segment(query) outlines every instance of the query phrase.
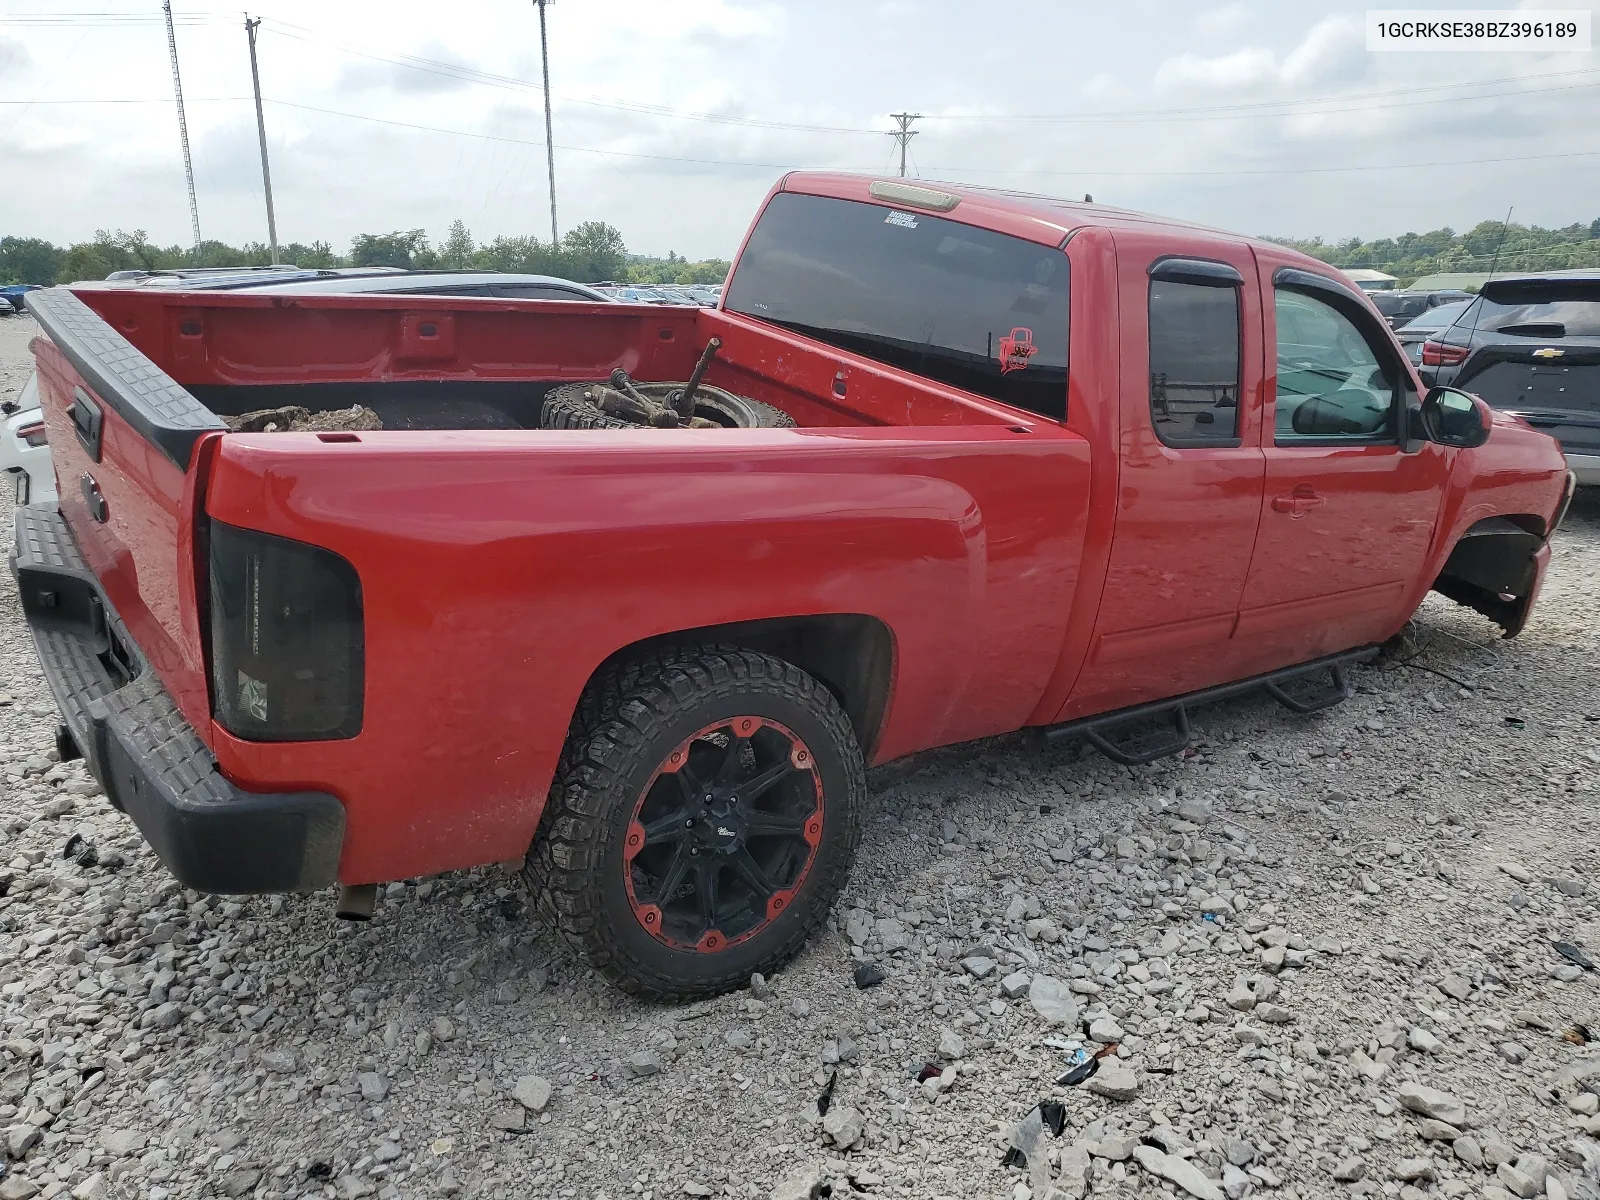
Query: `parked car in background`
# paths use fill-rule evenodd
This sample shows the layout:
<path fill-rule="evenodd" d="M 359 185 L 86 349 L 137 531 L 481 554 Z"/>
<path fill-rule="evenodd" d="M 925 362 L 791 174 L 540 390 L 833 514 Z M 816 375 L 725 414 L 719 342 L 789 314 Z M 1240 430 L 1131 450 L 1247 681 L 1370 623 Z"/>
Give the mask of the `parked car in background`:
<path fill-rule="evenodd" d="M 1600 486 L 1600 271 L 1591 268 L 1496 280 L 1484 284 L 1481 295 L 1449 327 L 1422 344 L 1420 373 L 1427 383 L 1454 386 L 1479 395 L 1492 407 L 1516 415 L 1558 439 L 1580 484 Z"/>
<path fill-rule="evenodd" d="M 612 297 L 593 287 L 561 278 L 542 275 L 467 271 L 416 271 L 395 274 L 255 282 L 234 290 L 269 290 L 286 293 L 391 294 L 416 294 L 487 297 L 506 299 L 567 300 L 582 302 L 612 302 Z"/>
<path fill-rule="evenodd" d="M 0 317 L 8 317 L 14 315 L 19 311 L 8 298 L 0 297 Z"/>
<path fill-rule="evenodd" d="M 389 267 L 322 269 L 303 269 L 291 264 L 258 268 L 187 268 L 168 271 L 121 271 L 94 285 L 103 288 L 108 282 L 130 290 L 189 290 L 313 294 L 407 294 L 610 303 L 612 298 L 597 289 L 569 280 L 542 275 L 465 271 L 405 271 Z M 52 501 L 57 498 L 53 469 L 37 399 L 36 378 L 30 378 L 6 420 L 0 443 L 0 473 L 5 473 L 15 504 Z"/>
<path fill-rule="evenodd" d="M 676 299 L 660 288 L 653 286 L 627 285 L 619 285 L 607 292 L 612 300 L 625 303 L 642 303 L 664 305 L 689 303 L 689 301 Z"/>
<path fill-rule="evenodd" d="M 7 301 L 14 310 L 18 312 L 24 311 L 26 307 L 24 297 L 28 292 L 39 290 L 39 285 L 29 284 L 14 284 L 0 286 L 0 299 Z"/>
<path fill-rule="evenodd" d="M 57 496 L 54 477 L 37 390 L 37 374 L 29 376 L 16 400 L 6 405 L 7 412 L 0 427 L 0 474 L 4 475 L 7 492 L 15 504 L 54 502 Z"/>
<path fill-rule="evenodd" d="M 1472 300 L 1471 292 L 1453 290 L 1439 291 L 1402 291 L 1374 292 L 1369 295 L 1378 311 L 1383 314 L 1392 329 L 1398 330 L 1423 313 L 1440 305 Z"/>
<path fill-rule="evenodd" d="M 1429 309 L 1395 330 L 1395 336 L 1405 350 L 1413 365 L 1420 366 L 1422 345 L 1429 338 L 1448 328 L 1469 306 L 1471 302 L 1470 298 L 1448 303 Z"/>

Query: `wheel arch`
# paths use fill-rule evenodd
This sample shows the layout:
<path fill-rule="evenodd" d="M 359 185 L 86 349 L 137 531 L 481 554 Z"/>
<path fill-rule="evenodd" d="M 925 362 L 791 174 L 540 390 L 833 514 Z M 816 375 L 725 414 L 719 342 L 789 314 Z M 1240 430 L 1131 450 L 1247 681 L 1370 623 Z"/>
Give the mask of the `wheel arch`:
<path fill-rule="evenodd" d="M 1481 518 L 1464 530 L 1452 545 L 1431 589 L 1464 606 L 1476 610 L 1501 626 L 1506 637 L 1515 636 L 1525 624 L 1540 582 L 1539 556 L 1547 544 L 1546 518 L 1524 513 Z"/>
<path fill-rule="evenodd" d="M 736 646 L 780 658 L 807 672 L 829 689 L 846 714 L 867 762 L 871 762 L 882 735 L 894 682 L 895 642 L 891 628 L 879 618 L 857 612 L 780 617 L 703 626 L 654 635 L 619 648 L 594 670 L 589 684 L 626 659 L 671 646 L 716 643 Z"/>

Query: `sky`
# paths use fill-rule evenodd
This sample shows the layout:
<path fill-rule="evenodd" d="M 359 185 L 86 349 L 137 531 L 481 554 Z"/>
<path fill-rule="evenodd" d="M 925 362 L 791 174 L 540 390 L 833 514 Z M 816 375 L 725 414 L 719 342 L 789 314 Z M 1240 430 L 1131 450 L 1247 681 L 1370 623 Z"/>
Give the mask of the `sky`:
<path fill-rule="evenodd" d="M 916 111 L 908 174 L 1106 202 L 1253 234 L 1371 238 L 1502 218 L 1552 227 L 1600 218 L 1600 55 L 1593 53 L 1368 53 L 1362 5 L 1246 0 L 1125 0 L 1112 4 L 893 0 L 554 0 L 547 8 L 559 225 L 607 220 L 637 253 L 730 257 L 767 189 L 790 167 L 844 169 L 887 175 L 898 169 L 889 113 Z M 357 233 L 422 228 L 439 241 L 458 217 L 481 242 L 500 234 L 550 236 L 537 11 L 530 0 L 260 0 L 260 74 L 280 242 L 326 240 L 342 251 Z M 96 229 L 142 229 L 159 245 L 193 240 L 164 25 L 157 0 L 0 0 L 0 234 L 86 241 Z M 202 235 L 235 244 L 267 237 L 244 16 L 177 2 L 177 36 Z"/>

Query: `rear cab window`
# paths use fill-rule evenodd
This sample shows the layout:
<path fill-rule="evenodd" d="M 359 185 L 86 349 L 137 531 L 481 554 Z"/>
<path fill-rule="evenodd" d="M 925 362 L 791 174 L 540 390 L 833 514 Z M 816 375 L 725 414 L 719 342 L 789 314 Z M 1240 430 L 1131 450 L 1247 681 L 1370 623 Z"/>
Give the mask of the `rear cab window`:
<path fill-rule="evenodd" d="M 1062 250 L 925 213 L 827 197 L 782 193 L 773 197 L 753 231 L 725 294 L 724 309 L 787 328 L 838 348 L 1043 416 L 1061 421 L 1066 416 L 1069 291 L 1069 262 Z"/>

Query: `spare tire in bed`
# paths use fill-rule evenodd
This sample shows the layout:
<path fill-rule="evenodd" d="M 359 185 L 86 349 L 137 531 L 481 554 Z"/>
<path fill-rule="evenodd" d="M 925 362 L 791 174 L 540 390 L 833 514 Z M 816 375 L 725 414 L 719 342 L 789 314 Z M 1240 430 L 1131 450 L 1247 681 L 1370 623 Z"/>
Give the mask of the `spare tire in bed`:
<path fill-rule="evenodd" d="M 654 427 L 643 420 L 614 415 L 602 406 L 609 394 L 618 395 L 608 382 L 559 385 L 547 394 L 541 410 L 540 427 L 548 429 L 636 429 Z M 793 427 L 796 423 L 789 415 L 776 407 L 702 383 L 695 393 L 694 427 L 753 428 Z M 631 385 L 644 397 L 665 408 L 671 408 L 673 398 L 686 384 L 670 383 L 638 383 Z"/>

